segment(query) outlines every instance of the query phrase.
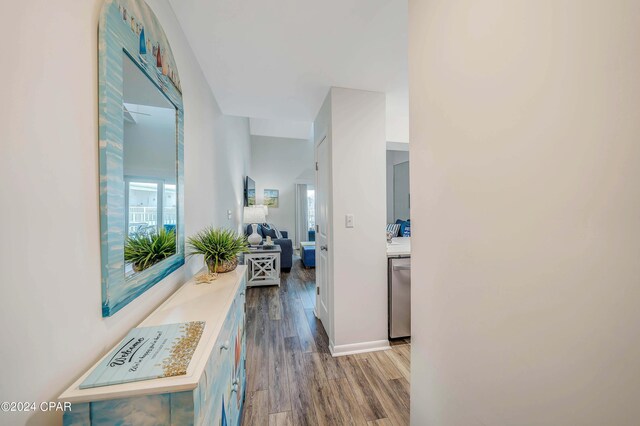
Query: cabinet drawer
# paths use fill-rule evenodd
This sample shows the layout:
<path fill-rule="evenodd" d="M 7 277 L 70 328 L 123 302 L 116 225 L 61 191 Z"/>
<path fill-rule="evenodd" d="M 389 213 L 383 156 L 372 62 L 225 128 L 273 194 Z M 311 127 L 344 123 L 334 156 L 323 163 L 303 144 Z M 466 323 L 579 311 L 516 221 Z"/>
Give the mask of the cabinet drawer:
<path fill-rule="evenodd" d="M 239 404 L 237 394 L 240 388 L 240 381 L 244 379 L 244 370 L 240 376 L 238 365 L 243 364 L 244 354 L 244 330 L 245 288 L 243 284 L 237 291 L 231 307 L 226 317 L 199 384 L 199 390 L 201 397 L 201 411 L 198 424 L 219 424 L 223 416 L 223 404 L 225 409 L 224 417 L 229 424 L 233 424 L 238 416 L 229 406 L 235 407 Z M 233 421 L 230 416 L 234 417 Z"/>

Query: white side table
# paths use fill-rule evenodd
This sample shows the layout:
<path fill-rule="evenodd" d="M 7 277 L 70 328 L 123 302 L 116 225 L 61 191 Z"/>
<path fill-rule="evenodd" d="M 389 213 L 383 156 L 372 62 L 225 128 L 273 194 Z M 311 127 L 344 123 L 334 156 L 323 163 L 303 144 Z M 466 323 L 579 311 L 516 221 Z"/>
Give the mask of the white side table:
<path fill-rule="evenodd" d="M 248 268 L 248 275 L 247 286 L 280 285 L 280 264 L 281 248 L 278 244 L 268 248 L 250 248 L 250 252 L 244 254 L 244 262 Z"/>

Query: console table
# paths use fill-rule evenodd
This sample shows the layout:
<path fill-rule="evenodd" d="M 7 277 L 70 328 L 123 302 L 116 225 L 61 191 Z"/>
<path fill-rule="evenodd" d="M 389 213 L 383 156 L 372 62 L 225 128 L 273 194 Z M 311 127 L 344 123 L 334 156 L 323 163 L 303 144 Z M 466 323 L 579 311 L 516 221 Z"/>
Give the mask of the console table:
<path fill-rule="evenodd" d="M 59 397 L 60 401 L 72 402 L 71 411 L 65 412 L 63 420 L 65 426 L 108 425 L 135 424 L 135 418 L 154 419 L 155 424 L 178 426 L 225 424 L 240 425 L 245 394 L 246 375 L 245 366 L 246 353 L 245 316 L 246 266 L 240 266 L 234 271 L 218 275 L 218 279 L 210 283 L 196 284 L 194 278 L 186 283 L 139 325 L 141 327 L 195 321 L 205 321 L 205 328 L 187 370 L 187 375 L 147 380 L 79 390 L 80 385 L 98 363 L 84 374 Z"/>
<path fill-rule="evenodd" d="M 249 248 L 250 252 L 244 254 L 244 261 L 248 269 L 248 273 L 247 286 L 280 285 L 280 258 L 282 250 L 278 244 L 268 248 L 261 246 Z"/>

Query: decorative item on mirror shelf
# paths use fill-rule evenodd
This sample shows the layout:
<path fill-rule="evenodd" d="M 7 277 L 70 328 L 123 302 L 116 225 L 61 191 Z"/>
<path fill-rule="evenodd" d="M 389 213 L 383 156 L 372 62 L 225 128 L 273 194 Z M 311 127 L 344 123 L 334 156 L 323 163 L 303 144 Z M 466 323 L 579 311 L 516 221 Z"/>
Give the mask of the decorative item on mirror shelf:
<path fill-rule="evenodd" d="M 215 279 L 218 273 L 223 273 L 235 270 L 238 264 L 238 256 L 242 253 L 248 252 L 248 242 L 245 236 L 234 231 L 210 226 L 188 238 L 189 256 L 196 255 L 203 255 L 205 263 L 208 269 L 208 273 L 202 274 L 196 277 L 196 283 L 209 282 Z"/>

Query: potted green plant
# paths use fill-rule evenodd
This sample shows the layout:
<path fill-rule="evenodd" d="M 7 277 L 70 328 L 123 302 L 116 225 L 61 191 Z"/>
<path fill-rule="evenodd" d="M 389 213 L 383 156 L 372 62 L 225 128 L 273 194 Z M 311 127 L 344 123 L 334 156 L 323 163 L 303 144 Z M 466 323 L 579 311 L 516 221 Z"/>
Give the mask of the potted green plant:
<path fill-rule="evenodd" d="M 245 236 L 231 230 L 219 228 L 215 228 L 210 226 L 188 238 L 189 256 L 199 254 L 204 255 L 204 260 L 210 273 L 221 273 L 233 271 L 238 266 L 238 255 L 249 251 L 247 239 Z"/>
<path fill-rule="evenodd" d="M 176 236 L 174 231 L 167 231 L 163 228 L 158 232 L 154 232 L 147 234 L 140 233 L 127 237 L 124 249 L 124 256 L 125 262 L 132 264 L 134 271 L 139 272 L 144 270 L 176 253 Z"/>

